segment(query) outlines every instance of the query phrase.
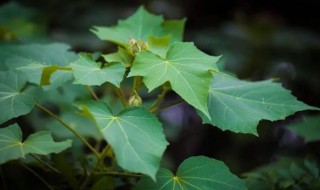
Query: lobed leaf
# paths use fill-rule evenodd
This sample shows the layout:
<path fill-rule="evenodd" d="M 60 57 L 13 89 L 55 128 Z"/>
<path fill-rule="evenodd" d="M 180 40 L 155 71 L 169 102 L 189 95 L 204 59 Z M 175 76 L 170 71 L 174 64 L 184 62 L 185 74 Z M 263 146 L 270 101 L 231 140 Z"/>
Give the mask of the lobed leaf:
<path fill-rule="evenodd" d="M 125 20 L 119 20 L 116 26 L 108 27 L 95 27 L 91 31 L 99 37 L 100 39 L 110 41 L 119 45 L 124 46 L 129 42 L 130 38 L 132 38 L 146 41 L 149 35 L 154 34 L 161 30 L 161 24 L 163 21 L 163 16 L 157 16 L 146 11 L 144 7 L 140 7 L 134 14 Z"/>
<path fill-rule="evenodd" d="M 6 72 L 0 72 L 0 114 L 1 112 L 0 120 L 0 124 L 13 118 L 29 113 L 35 105 L 35 101 L 40 93 L 40 89 L 36 87 L 32 86 L 26 84 L 27 81 L 25 76 L 23 74 L 10 71 Z"/>
<path fill-rule="evenodd" d="M 0 165 L 8 161 L 20 158 L 24 158 L 28 154 L 35 154 L 46 155 L 52 153 L 58 153 L 62 151 L 71 146 L 71 140 L 68 140 L 60 142 L 54 142 L 51 136 L 51 132 L 45 131 L 39 132 L 29 135 L 25 141 L 22 141 L 22 133 L 20 128 L 16 123 L 5 128 L 0 128 Z"/>
<path fill-rule="evenodd" d="M 139 107 L 135 107 L 126 109 L 117 114 L 113 114 L 108 106 L 102 102 L 91 102 L 85 105 L 88 110 L 92 115 L 96 122 L 103 136 L 113 149 L 116 157 L 117 163 L 124 169 L 133 172 L 137 172 L 145 174 L 154 179 L 160 164 L 161 158 L 168 143 L 165 138 L 161 124 L 155 116 L 143 108 Z"/>
<path fill-rule="evenodd" d="M 50 66 L 64 67 L 69 65 L 73 61 L 77 59 L 76 54 L 68 51 L 71 48 L 67 45 L 58 43 L 53 43 L 45 45 L 40 44 L 18 45 L 10 45 L 1 47 L 0 52 L 0 64 L 5 64 L 9 68 L 18 70 L 23 72 L 27 77 L 28 81 L 33 83 L 40 84 L 43 69 Z M 1 65 L 0 68 L 5 69 Z"/>
<path fill-rule="evenodd" d="M 103 65 L 103 66 L 99 63 L 95 62 L 90 56 L 83 54 L 81 54 L 79 59 L 71 64 L 71 68 L 72 68 L 75 79 L 74 83 L 76 84 L 89 85 L 100 85 L 106 82 L 109 82 L 115 85 L 115 86 L 120 87 L 120 84 L 123 78 L 123 76 L 125 72 L 125 68 L 119 63 L 108 63 L 107 65 Z"/>
<path fill-rule="evenodd" d="M 174 91 L 176 92 L 185 100 L 190 104 L 201 111 L 208 117 L 210 117 L 208 112 L 207 101 L 209 86 L 212 76 L 209 70 L 218 70 L 215 63 L 219 60 L 220 57 L 210 56 L 202 52 L 195 47 L 193 43 L 177 42 L 170 46 L 165 59 L 164 59 L 150 52 L 146 51 L 141 52 L 137 55 L 130 72 L 128 76 L 143 76 L 143 81 L 148 89 L 151 91 L 156 88 L 169 81 Z"/>
<path fill-rule="evenodd" d="M 156 177 L 156 182 L 145 176 L 141 178 L 138 184 L 134 189 L 137 190 L 151 189 L 164 190 L 220 190 L 234 190 L 247 189 L 243 181 L 229 171 L 228 167 L 224 163 L 220 161 L 202 156 L 198 156 L 194 157 L 191 157 L 184 161 L 179 167 L 175 175 L 170 171 L 164 168 L 160 169 Z"/>
<path fill-rule="evenodd" d="M 291 95 L 289 91 L 281 87 L 281 84 L 274 83 L 270 80 L 258 82 L 250 82 L 244 81 L 224 75 L 216 73 L 212 74 L 214 76 L 210 86 L 208 101 L 208 107 L 211 118 L 211 121 L 202 115 L 204 122 L 212 124 L 223 130 L 229 130 L 234 132 L 249 133 L 257 135 L 257 131 L 256 129 L 259 121 L 263 119 L 274 121 L 277 120 L 282 119 L 298 111 L 307 110 L 319 110 L 319 109 L 305 104 L 305 103 L 298 101 L 295 97 Z"/>

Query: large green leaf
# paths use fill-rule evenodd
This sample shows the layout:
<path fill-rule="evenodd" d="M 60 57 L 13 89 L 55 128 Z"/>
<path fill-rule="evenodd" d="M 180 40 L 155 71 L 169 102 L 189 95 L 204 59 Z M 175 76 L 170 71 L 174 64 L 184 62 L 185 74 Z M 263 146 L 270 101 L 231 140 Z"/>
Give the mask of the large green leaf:
<path fill-rule="evenodd" d="M 244 182 L 236 176 L 230 172 L 228 168 L 223 162 L 213 159 L 202 156 L 195 157 L 191 157 L 184 161 L 179 167 L 175 175 L 170 171 L 164 168 L 160 169 L 156 177 L 156 182 L 145 176 L 140 180 L 135 190 L 143 190 L 147 189 L 158 190 L 220 190 L 237 190 L 246 189 Z"/>
<path fill-rule="evenodd" d="M 117 114 L 113 114 L 108 106 L 102 102 L 92 102 L 86 105 L 87 108 L 94 118 L 104 138 L 111 146 L 114 150 L 117 162 L 122 168 L 130 171 L 142 173 L 154 178 L 159 168 L 161 158 L 168 143 L 165 138 L 161 124 L 155 116 L 143 108 L 134 107 L 126 109 Z"/>
<path fill-rule="evenodd" d="M 162 16 L 157 16 L 150 13 L 146 11 L 144 7 L 140 7 L 134 14 L 125 20 L 120 20 L 116 26 L 108 27 L 96 27 L 91 31 L 94 33 L 101 39 L 113 42 L 122 46 L 126 46 L 128 43 L 130 38 L 132 38 L 146 41 L 149 35 L 153 34 L 157 34 L 161 29 L 161 24 L 163 20 Z"/>
<path fill-rule="evenodd" d="M 124 73 L 125 73 L 125 68 L 119 63 L 109 63 L 103 66 L 99 63 L 95 62 L 90 56 L 83 54 L 81 54 L 79 59 L 73 63 L 71 65 L 72 71 L 73 69 L 75 79 L 74 83 L 76 84 L 91 85 L 100 85 L 106 82 L 109 82 L 113 84 L 118 87 L 120 86 L 120 82 L 122 81 Z"/>
<path fill-rule="evenodd" d="M 76 60 L 77 58 L 76 54 L 68 51 L 70 48 L 68 45 L 56 43 L 51 44 L 43 45 L 38 44 L 22 45 L 15 45 L 5 46 L 1 47 L 0 52 L 0 64 L 6 64 L 10 68 L 19 70 L 25 73 L 27 77 L 29 82 L 34 82 L 32 83 L 40 84 L 42 73 L 43 68 L 50 66 L 54 66 L 64 67 L 70 64 L 71 62 Z M 59 70 L 55 72 L 60 72 Z"/>
<path fill-rule="evenodd" d="M 39 88 L 32 86 L 26 84 L 26 79 L 23 74 L 19 73 L 11 72 L 0 72 L 0 114 L 1 112 L 0 120 L 0 124 L 10 119 L 29 113 L 32 109 L 35 103 L 35 100 L 40 91 L 39 92 Z"/>
<path fill-rule="evenodd" d="M 280 84 L 274 83 L 270 80 L 258 82 L 251 82 L 243 81 L 224 75 L 213 73 L 214 78 L 211 83 L 209 94 L 208 103 L 209 112 L 211 117 L 211 121 L 207 119 L 203 116 L 204 122 L 212 124 L 223 130 L 229 130 L 234 132 L 249 133 L 257 135 L 257 131 L 256 129 L 259 121 L 263 119 L 274 121 L 276 120 L 283 119 L 287 116 L 299 111 L 310 109 L 310 110 L 319 109 L 307 105 L 299 101 L 293 96 L 292 96 L 288 90 L 282 88 Z"/>
<path fill-rule="evenodd" d="M 52 153 L 58 153 L 62 151 L 71 146 L 71 140 L 68 140 L 60 142 L 54 142 L 51 136 L 50 132 L 46 131 L 38 132 L 31 135 L 24 141 L 22 141 L 22 133 L 20 128 L 16 123 L 8 127 L 0 129 L 0 164 L 7 162 L 7 161 L 19 158 L 24 158 L 26 155 L 31 153 L 34 154 L 46 155 Z"/>
<path fill-rule="evenodd" d="M 207 101 L 209 86 L 212 76 L 209 70 L 213 70 L 217 71 L 216 63 L 220 57 L 210 56 L 202 52 L 195 47 L 193 43 L 177 42 L 170 46 L 165 59 L 164 59 L 150 52 L 146 51 L 140 52 L 137 56 L 130 71 L 129 76 L 143 76 L 143 80 L 145 84 L 150 91 L 169 81 L 173 90 L 177 93 L 190 104 L 202 112 L 209 117 L 207 106 Z"/>
<path fill-rule="evenodd" d="M 308 116 L 304 117 L 302 121 L 290 124 L 290 125 L 286 126 L 291 129 L 304 138 L 306 142 L 319 141 L 320 139 L 320 117 L 319 115 L 317 116 Z"/>

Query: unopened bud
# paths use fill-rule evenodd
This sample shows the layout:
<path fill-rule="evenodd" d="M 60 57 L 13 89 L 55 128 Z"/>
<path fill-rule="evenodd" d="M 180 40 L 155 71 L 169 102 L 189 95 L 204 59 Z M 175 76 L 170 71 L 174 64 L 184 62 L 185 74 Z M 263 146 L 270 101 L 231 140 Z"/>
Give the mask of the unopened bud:
<path fill-rule="evenodd" d="M 130 106 L 135 106 L 140 107 L 142 104 L 142 100 L 140 96 L 135 92 L 134 93 L 129 99 L 129 103 L 128 101 L 129 105 Z"/>

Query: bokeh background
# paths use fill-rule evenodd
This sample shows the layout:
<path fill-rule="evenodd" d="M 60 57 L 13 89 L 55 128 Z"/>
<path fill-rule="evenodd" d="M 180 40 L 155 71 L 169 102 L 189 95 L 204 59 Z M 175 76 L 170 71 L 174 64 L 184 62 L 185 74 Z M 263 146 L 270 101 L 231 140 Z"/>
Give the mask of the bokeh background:
<path fill-rule="evenodd" d="M 16 1 L 3 1 L 1 5 L 10 2 L 5 8 L 1 8 L 3 13 L 0 17 L 0 32 L 3 38 L 11 39 L 18 36 L 20 41 L 27 43 L 36 43 L 59 42 L 70 44 L 75 51 L 100 52 L 114 52 L 117 48 L 109 43 L 98 40 L 89 30 L 93 25 L 115 25 L 118 19 L 124 19 L 133 13 L 140 5 L 144 5 L 148 10 L 157 14 L 162 14 L 167 19 L 176 19 L 187 18 L 185 33 L 185 41 L 194 41 L 198 48 L 211 55 L 223 55 L 223 62 L 220 67 L 241 79 L 256 81 L 273 78 L 282 83 L 284 87 L 290 89 L 298 99 L 310 105 L 320 107 L 320 1 L 316 0 L 304 1 L 300 0 L 294 1 L 284 0 L 280 1 L 228 0 L 214 0 L 210 1 L 200 0 L 187 1 L 183 0 L 151 0 L 147 1 L 137 0 L 119 0 L 113 1 L 97 0 L 18 0 Z M 193 155 L 204 155 L 224 161 L 234 173 L 239 175 L 255 168 L 275 161 L 278 156 L 304 157 L 309 156 L 320 159 L 319 142 L 306 143 L 303 139 L 285 126 L 300 120 L 302 115 L 314 115 L 320 113 L 312 112 L 303 112 L 289 117 L 285 120 L 275 122 L 261 121 L 258 128 L 259 138 L 251 135 L 224 132 L 213 126 L 203 125 L 193 109 L 186 105 L 181 105 L 165 111 L 159 115 L 165 126 L 165 130 L 168 139 L 171 143 L 167 150 L 164 164 L 174 169 L 186 158 Z M 10 37 L 1 26 L 11 18 L 22 18 L 9 23 L 10 28 L 19 34 Z M 174 101 L 179 98 L 174 94 L 169 94 L 167 102 Z M 5 10 L 16 10 L 13 14 Z"/>

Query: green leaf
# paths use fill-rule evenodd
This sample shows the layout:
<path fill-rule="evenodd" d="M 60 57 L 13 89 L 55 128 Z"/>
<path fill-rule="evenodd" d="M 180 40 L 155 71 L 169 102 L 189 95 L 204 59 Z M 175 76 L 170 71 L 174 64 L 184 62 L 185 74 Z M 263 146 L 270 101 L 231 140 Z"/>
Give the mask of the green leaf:
<path fill-rule="evenodd" d="M 2 123 L 16 117 L 29 113 L 35 105 L 35 101 L 37 97 L 40 92 L 39 88 L 32 86 L 26 84 L 26 79 L 23 74 L 19 73 L 9 72 L 0 72 L 0 111 L 1 115 L 0 119 L 0 123 Z"/>
<path fill-rule="evenodd" d="M 81 54 L 79 59 L 73 63 L 71 65 L 72 71 L 73 69 L 75 79 L 74 83 L 76 84 L 91 85 L 100 85 L 106 82 L 109 82 L 113 84 L 118 87 L 119 87 L 124 75 L 125 69 L 121 64 L 117 63 L 108 63 L 107 65 L 103 65 L 103 66 L 99 63 L 95 62 L 90 56 L 83 54 Z"/>
<path fill-rule="evenodd" d="M 307 105 L 299 101 L 293 96 L 292 96 L 288 90 L 282 88 L 280 84 L 274 83 L 270 80 L 258 82 L 251 82 L 243 81 L 224 75 L 214 73 L 209 92 L 208 105 L 211 121 L 202 116 L 203 120 L 207 123 L 212 124 L 223 130 L 229 130 L 234 132 L 249 133 L 256 135 L 258 134 L 256 129 L 259 121 L 263 119 L 274 121 L 276 120 L 283 119 L 287 116 L 299 111 L 306 110 L 317 110 L 317 108 Z"/>
<path fill-rule="evenodd" d="M 146 51 L 141 52 L 137 55 L 130 72 L 128 76 L 143 76 L 143 80 L 149 91 L 151 91 L 168 81 L 170 82 L 172 89 L 176 92 L 185 100 L 190 104 L 201 111 L 208 117 L 210 118 L 207 107 L 207 101 L 209 86 L 212 76 L 209 70 L 213 70 L 217 71 L 216 63 L 220 57 L 210 56 L 202 52 L 195 47 L 193 43 L 177 42 L 170 46 L 165 59 L 164 59 L 150 52 Z"/>
<path fill-rule="evenodd" d="M 304 138 L 306 142 L 319 141 L 320 139 L 320 116 L 305 116 L 302 121 L 288 125 L 287 127 L 288 127 Z"/>
<path fill-rule="evenodd" d="M 162 16 L 157 16 L 146 11 L 144 7 L 140 7 L 134 14 L 125 20 L 120 20 L 116 26 L 108 27 L 95 27 L 91 31 L 98 36 L 101 40 L 105 40 L 110 41 L 117 44 L 125 47 L 128 43 L 130 38 L 133 38 L 138 40 L 142 40 L 146 41 L 150 34 L 158 34 L 158 31 L 161 31 L 161 24 L 163 20 Z"/>
<path fill-rule="evenodd" d="M 68 68 L 56 66 L 54 65 L 55 66 L 44 67 L 43 70 L 40 83 L 41 86 L 50 85 L 51 83 L 51 77 L 53 74 L 54 73 L 59 73 L 56 71 L 71 71 L 71 68 Z M 66 74 L 66 72 L 60 72 L 59 74 L 62 75 Z M 67 72 L 69 74 L 71 74 L 71 72 Z M 60 77 L 63 78 L 65 77 Z M 53 81 L 55 81 L 54 79 Z"/>
<path fill-rule="evenodd" d="M 105 60 L 105 61 L 110 62 L 118 62 L 122 64 L 125 68 L 129 68 L 132 64 L 134 59 L 134 57 L 127 52 L 124 48 L 120 47 L 118 47 L 118 51 L 115 53 L 104 55 L 102 55 Z"/>
<path fill-rule="evenodd" d="M 52 153 L 58 153 L 62 151 L 71 146 L 71 140 L 67 140 L 62 142 L 54 142 L 51 136 L 50 132 L 46 131 L 39 132 L 32 134 L 24 141 L 22 141 L 22 133 L 20 128 L 17 124 L 13 124 L 8 127 L 0 129 L 0 164 L 7 162 L 7 161 L 25 157 L 25 155 L 30 154 L 35 154 L 46 155 Z"/>
<path fill-rule="evenodd" d="M 59 115 L 58 115 L 62 120 L 66 122 L 75 130 L 80 134 L 85 137 L 91 137 L 97 139 L 102 139 L 102 137 L 95 124 L 92 120 L 86 117 L 84 117 L 76 113 L 75 110 L 69 108 L 65 106 L 63 107 L 64 108 L 59 110 Z M 41 112 L 32 115 L 33 117 L 33 127 L 34 127 L 38 130 L 46 130 L 51 131 L 52 134 L 60 138 L 70 138 L 74 137 L 74 134 L 64 127 L 59 122 L 54 119 L 48 118 L 41 118 Z"/>
<path fill-rule="evenodd" d="M 163 168 L 159 170 L 157 175 L 156 182 L 152 181 L 149 177 L 143 176 L 134 190 L 154 189 L 169 190 L 233 190 L 247 189 L 243 181 L 229 171 L 228 167 L 224 163 L 220 161 L 202 156 L 197 156 L 195 157 L 191 157 L 184 161 L 179 167 L 175 175 L 168 170 Z"/>
<path fill-rule="evenodd" d="M 166 36 L 158 38 L 159 37 L 155 37 L 152 35 L 150 36 L 149 37 L 147 43 L 149 46 L 149 51 L 160 56 L 161 58 L 165 58 L 168 50 L 169 42 L 171 37 L 170 36 Z"/>
<path fill-rule="evenodd" d="M 133 172 L 137 172 L 145 174 L 154 179 L 159 167 L 161 158 L 168 143 L 165 138 L 161 124 L 155 116 L 143 108 L 139 107 L 135 107 L 126 109 L 117 114 L 113 114 L 108 106 L 102 102 L 93 102 L 86 104 L 87 108 L 94 118 L 104 138 L 111 146 L 114 150 L 117 162 L 123 169 Z"/>
<path fill-rule="evenodd" d="M 5 63 L 9 68 L 19 70 L 26 74 L 28 81 L 33 83 L 40 84 L 41 81 L 42 71 L 45 67 L 52 66 L 64 67 L 68 66 L 71 62 L 76 60 L 77 58 L 76 54 L 68 51 L 70 48 L 68 45 L 56 43 L 45 45 L 36 44 L 24 45 L 15 45 L 5 46 L 0 48 L 0 62 L 1 64 Z"/>
<path fill-rule="evenodd" d="M 184 28 L 186 20 L 187 19 L 182 19 L 180 20 L 168 20 L 163 22 L 162 24 L 162 28 L 161 32 L 159 36 L 164 36 L 169 34 L 171 36 L 170 43 L 171 44 L 177 41 L 179 42 L 183 41 L 183 36 Z"/>

